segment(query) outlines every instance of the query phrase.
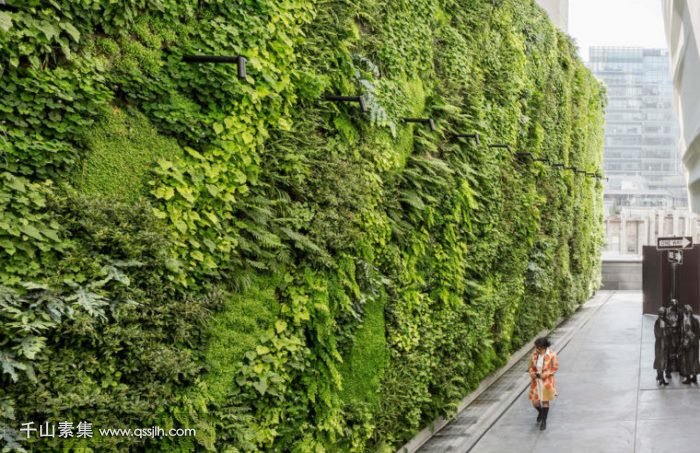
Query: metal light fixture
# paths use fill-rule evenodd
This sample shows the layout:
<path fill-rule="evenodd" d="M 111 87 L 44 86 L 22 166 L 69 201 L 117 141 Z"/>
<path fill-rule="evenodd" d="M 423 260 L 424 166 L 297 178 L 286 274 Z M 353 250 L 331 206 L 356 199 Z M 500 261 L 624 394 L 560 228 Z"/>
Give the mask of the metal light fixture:
<path fill-rule="evenodd" d="M 432 132 L 436 130 L 436 126 L 434 120 L 431 118 L 403 118 L 404 121 L 408 123 L 413 123 L 428 124 Z"/>
<path fill-rule="evenodd" d="M 487 145 L 491 148 L 501 148 L 506 149 L 510 152 L 512 152 L 512 150 L 509 144 L 489 144 L 491 145 Z"/>
<path fill-rule="evenodd" d="M 460 138 L 473 139 L 478 146 L 480 143 L 480 136 L 477 132 L 472 134 L 456 134 L 452 136 L 455 138 Z"/>
<path fill-rule="evenodd" d="M 242 56 L 219 56 L 197 55 L 183 55 L 182 61 L 189 63 L 225 63 L 230 64 L 234 63 L 237 64 L 237 74 L 239 79 L 246 79 L 246 67 L 247 59 Z"/>
<path fill-rule="evenodd" d="M 363 96 L 342 96 L 328 95 L 323 98 L 327 101 L 334 102 L 346 102 L 359 103 L 360 108 L 362 112 L 367 112 L 368 110 L 366 103 Z"/>

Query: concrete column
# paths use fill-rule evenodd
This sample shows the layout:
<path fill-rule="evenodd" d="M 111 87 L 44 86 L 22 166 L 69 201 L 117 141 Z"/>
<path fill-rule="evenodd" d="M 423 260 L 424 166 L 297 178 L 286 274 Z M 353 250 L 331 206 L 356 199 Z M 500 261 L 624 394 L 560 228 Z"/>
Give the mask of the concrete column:
<path fill-rule="evenodd" d="M 626 219 L 623 215 L 620 218 L 620 251 L 619 249 L 620 254 L 626 254 L 627 252 L 627 238 L 626 223 Z"/>
<path fill-rule="evenodd" d="M 649 218 L 645 218 L 642 223 L 642 233 L 640 234 L 640 238 L 638 250 L 638 254 L 642 255 L 643 246 L 652 244 L 649 242 Z"/>
<path fill-rule="evenodd" d="M 649 219 L 649 224 L 647 240 L 649 245 L 655 245 L 656 243 L 655 231 L 656 225 L 656 210 L 652 210 Z"/>

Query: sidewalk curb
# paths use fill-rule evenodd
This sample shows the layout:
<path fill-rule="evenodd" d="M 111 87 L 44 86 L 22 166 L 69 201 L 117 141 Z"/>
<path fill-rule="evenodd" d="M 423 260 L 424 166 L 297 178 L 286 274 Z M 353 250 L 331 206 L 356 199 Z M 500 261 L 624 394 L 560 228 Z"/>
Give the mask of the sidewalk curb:
<path fill-rule="evenodd" d="M 525 356 L 532 351 L 532 344 L 529 342 L 514 353 L 506 364 L 483 380 L 479 386 L 461 401 L 454 416 L 448 419 L 441 417 L 436 418 L 432 423 L 418 433 L 409 441 L 397 450 L 397 453 L 413 453 L 417 451 L 436 434 L 447 425 L 461 412 L 467 407 Z M 615 291 L 599 291 L 591 299 L 580 305 L 570 317 L 565 319 L 558 319 L 553 329 L 545 329 L 538 333 L 536 337 L 550 335 L 570 321 L 578 314 L 586 311 L 561 337 L 553 341 L 553 348 L 558 354 L 567 345 L 575 333 L 581 329 L 610 298 Z M 502 404 L 498 404 L 486 410 L 475 425 L 478 434 L 470 437 L 474 439 L 458 450 L 466 452 L 470 450 L 513 403 L 529 384 L 529 378 L 523 370 L 524 377 L 507 396 Z"/>

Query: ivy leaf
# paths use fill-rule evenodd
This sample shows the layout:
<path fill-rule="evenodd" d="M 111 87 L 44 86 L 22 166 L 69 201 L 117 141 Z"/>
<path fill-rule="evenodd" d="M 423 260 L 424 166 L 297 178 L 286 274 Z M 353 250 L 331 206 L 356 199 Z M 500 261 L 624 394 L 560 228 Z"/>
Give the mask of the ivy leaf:
<path fill-rule="evenodd" d="M 12 18 L 10 15 L 4 12 L 0 11 L 0 30 L 7 32 L 12 26 L 13 25 Z"/>
<path fill-rule="evenodd" d="M 47 39 L 51 40 L 56 36 L 58 35 L 58 31 L 52 24 L 48 22 L 42 21 L 38 26 L 37 24 L 37 28 L 42 31 L 47 38 Z"/>
<path fill-rule="evenodd" d="M 68 22 L 60 23 L 60 27 L 65 31 L 71 36 L 75 42 L 78 42 L 80 38 L 80 33 L 72 24 Z"/>
<path fill-rule="evenodd" d="M 23 182 L 20 178 L 12 177 L 8 178 L 5 184 L 6 186 L 15 190 L 19 192 L 25 193 L 26 189 L 26 188 Z M 0 14 L 2 14 L 1 11 Z"/>
<path fill-rule="evenodd" d="M 262 395 L 264 395 L 267 391 L 268 387 L 268 383 L 266 378 L 263 378 L 258 382 L 254 384 L 253 385 L 258 392 Z"/>
<path fill-rule="evenodd" d="M 159 219 L 163 219 L 167 218 L 167 214 L 163 211 L 159 209 L 155 208 L 152 208 L 152 212 L 155 217 Z"/>
<path fill-rule="evenodd" d="M 176 187 L 177 192 L 190 203 L 194 203 L 195 201 L 195 197 L 194 197 L 190 188 L 186 186 L 180 186 Z"/>
<path fill-rule="evenodd" d="M 26 235 L 38 240 L 43 240 L 43 238 L 39 230 L 35 227 L 31 225 L 25 225 L 19 228 Z"/>
<path fill-rule="evenodd" d="M 204 156 L 192 148 L 190 147 L 184 147 L 184 149 L 188 154 L 196 159 L 201 160 L 205 160 Z M 216 126 L 215 129 L 216 131 Z"/>

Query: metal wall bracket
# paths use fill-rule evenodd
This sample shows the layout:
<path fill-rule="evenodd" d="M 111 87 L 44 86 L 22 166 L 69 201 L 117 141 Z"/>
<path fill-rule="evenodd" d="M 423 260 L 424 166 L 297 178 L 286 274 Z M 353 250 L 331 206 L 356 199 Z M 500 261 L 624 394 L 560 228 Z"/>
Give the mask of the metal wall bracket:
<path fill-rule="evenodd" d="M 456 134 L 452 137 L 456 138 L 460 138 L 473 139 L 478 146 L 480 143 L 480 136 L 477 132 L 472 134 Z"/>
<path fill-rule="evenodd" d="M 408 123 L 415 123 L 428 124 L 432 132 L 436 130 L 436 126 L 434 120 L 431 118 L 403 118 L 404 121 Z"/>
<path fill-rule="evenodd" d="M 367 112 L 368 110 L 366 103 L 363 96 L 342 96 L 328 95 L 323 98 L 327 101 L 334 102 L 348 102 L 359 103 L 360 108 L 362 112 Z"/>
<path fill-rule="evenodd" d="M 237 64 L 237 74 L 239 79 L 246 79 L 246 69 L 247 59 L 242 56 L 219 56 L 197 55 L 183 55 L 182 62 L 201 64 L 202 63 L 218 63 Z"/>
<path fill-rule="evenodd" d="M 510 152 L 512 152 L 510 145 L 506 144 L 489 144 L 491 145 L 487 145 L 491 148 L 501 148 L 506 149 Z"/>

